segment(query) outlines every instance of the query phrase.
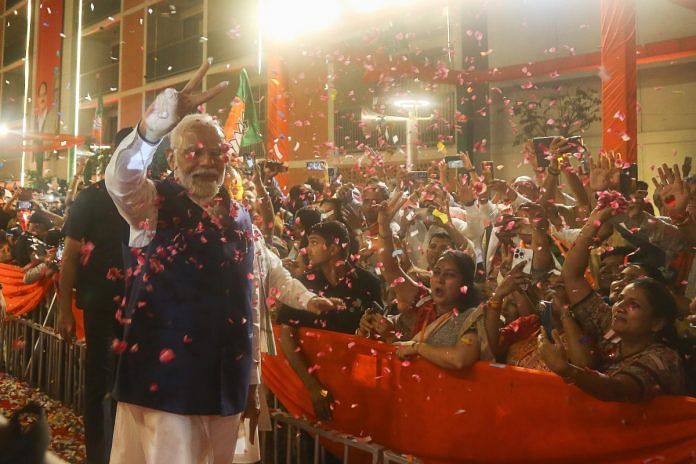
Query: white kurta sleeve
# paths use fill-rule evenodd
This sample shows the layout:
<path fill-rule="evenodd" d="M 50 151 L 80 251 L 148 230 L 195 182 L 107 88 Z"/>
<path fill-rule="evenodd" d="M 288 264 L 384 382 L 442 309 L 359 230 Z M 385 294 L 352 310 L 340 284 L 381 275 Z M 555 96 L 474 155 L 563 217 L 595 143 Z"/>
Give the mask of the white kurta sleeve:
<path fill-rule="evenodd" d="M 119 145 L 111 159 L 105 173 L 105 181 L 107 190 L 114 202 L 119 212 L 130 225 L 131 230 L 130 239 L 130 245 L 136 247 L 146 246 L 151 240 L 155 230 L 157 221 L 156 188 L 153 182 L 146 177 L 148 167 L 151 163 L 158 145 L 152 145 L 143 140 L 139 135 L 136 128 Z"/>
<path fill-rule="evenodd" d="M 317 296 L 308 290 L 300 281 L 294 278 L 284 267 L 280 258 L 272 252 L 266 248 L 264 252 L 268 255 L 269 271 L 269 292 L 273 289 L 277 289 L 278 293 L 278 300 L 291 307 L 301 309 L 307 309 L 307 304 L 309 300 Z"/>

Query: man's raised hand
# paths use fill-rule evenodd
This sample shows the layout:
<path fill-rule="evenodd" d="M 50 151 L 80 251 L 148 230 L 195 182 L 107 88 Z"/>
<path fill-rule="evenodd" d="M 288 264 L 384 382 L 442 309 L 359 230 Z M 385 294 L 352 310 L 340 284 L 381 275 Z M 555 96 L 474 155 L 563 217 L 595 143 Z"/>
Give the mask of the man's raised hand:
<path fill-rule="evenodd" d="M 230 84 L 227 80 L 204 92 L 196 94 L 192 92 L 201 82 L 208 70 L 212 61 L 207 59 L 200 67 L 181 92 L 169 87 L 160 93 L 146 111 L 139 125 L 139 133 L 147 142 L 157 143 L 179 123 L 183 117 L 192 112 L 200 105 L 208 101 L 220 93 Z"/>

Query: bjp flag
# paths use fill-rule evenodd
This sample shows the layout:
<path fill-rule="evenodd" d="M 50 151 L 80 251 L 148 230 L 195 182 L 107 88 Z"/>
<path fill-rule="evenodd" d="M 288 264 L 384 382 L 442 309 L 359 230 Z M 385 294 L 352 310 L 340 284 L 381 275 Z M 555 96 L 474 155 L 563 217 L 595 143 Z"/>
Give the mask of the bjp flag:
<path fill-rule="evenodd" d="M 239 85 L 236 95 L 231 104 L 231 107 L 224 128 L 225 138 L 229 141 L 233 153 L 239 155 L 242 148 L 262 141 L 258 118 L 254 104 L 251 88 L 246 70 L 242 69 L 240 76 Z"/>

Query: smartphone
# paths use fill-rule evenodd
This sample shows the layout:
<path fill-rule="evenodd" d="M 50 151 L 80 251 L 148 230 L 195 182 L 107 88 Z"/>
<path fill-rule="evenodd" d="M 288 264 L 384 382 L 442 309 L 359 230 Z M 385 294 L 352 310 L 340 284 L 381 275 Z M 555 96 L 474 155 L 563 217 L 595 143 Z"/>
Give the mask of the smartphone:
<path fill-rule="evenodd" d="M 17 205 L 18 209 L 31 210 L 32 208 L 32 203 L 29 201 L 18 201 Z"/>
<path fill-rule="evenodd" d="M 551 343 L 555 343 L 553 339 L 552 333 L 553 327 L 553 309 L 551 301 L 543 301 L 543 299 L 540 303 L 540 320 L 544 333 L 546 337 Z"/>
<path fill-rule="evenodd" d="M 549 149 L 553 141 L 558 136 L 550 136 L 546 137 L 537 137 L 533 138 L 533 142 L 537 164 L 541 168 L 546 168 L 550 163 L 548 157 Z M 574 153 L 578 152 L 585 153 L 582 136 L 573 136 L 567 138 L 568 144 L 568 148 L 564 150 L 564 153 Z"/>
<path fill-rule="evenodd" d="M 245 153 L 242 155 L 243 159 L 243 165 L 242 169 L 245 174 L 252 174 L 255 163 L 255 161 L 254 156 L 250 153 Z"/>
<path fill-rule="evenodd" d="M 379 302 L 375 301 L 373 301 L 370 307 L 367 311 L 367 312 L 372 313 L 379 314 L 385 318 L 389 310 L 389 306 L 387 305 L 383 307 Z"/>
<path fill-rule="evenodd" d="M 449 168 L 464 168 L 464 163 L 459 156 L 447 156 L 443 159 L 447 164 Z"/>
<path fill-rule="evenodd" d="M 336 169 L 332 167 L 330 167 L 326 170 L 328 171 L 328 176 L 330 181 L 333 182 L 336 176 Z"/>
<path fill-rule="evenodd" d="M 633 163 L 628 167 L 622 169 L 620 176 L 620 187 L 619 189 L 622 194 L 627 197 L 633 192 L 635 188 L 638 175 L 637 167 L 637 163 Z"/>
<path fill-rule="evenodd" d="M 306 166 L 307 170 L 314 171 L 323 171 L 326 169 L 326 165 L 324 161 L 310 161 L 305 164 L 307 165 Z"/>
<path fill-rule="evenodd" d="M 533 257 L 533 250 L 517 247 L 513 251 L 512 269 L 516 266 L 521 262 L 525 262 L 523 269 L 524 274 L 531 274 L 532 261 Z"/>

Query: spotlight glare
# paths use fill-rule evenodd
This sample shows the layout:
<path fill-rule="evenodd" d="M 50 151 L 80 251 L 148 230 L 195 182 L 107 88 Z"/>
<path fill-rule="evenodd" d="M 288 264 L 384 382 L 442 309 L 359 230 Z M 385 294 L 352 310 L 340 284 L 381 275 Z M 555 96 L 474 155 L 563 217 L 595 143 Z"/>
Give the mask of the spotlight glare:
<path fill-rule="evenodd" d="M 431 104 L 428 100 L 422 99 L 397 99 L 399 100 L 394 100 L 392 104 L 397 107 L 402 108 L 411 109 L 425 107 L 429 106 Z"/>

